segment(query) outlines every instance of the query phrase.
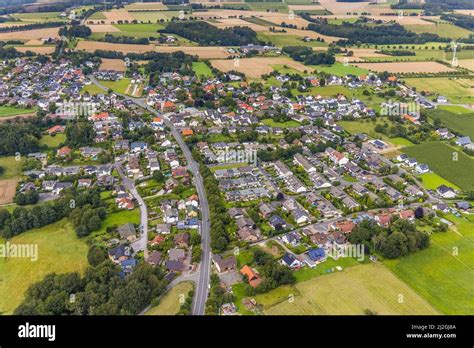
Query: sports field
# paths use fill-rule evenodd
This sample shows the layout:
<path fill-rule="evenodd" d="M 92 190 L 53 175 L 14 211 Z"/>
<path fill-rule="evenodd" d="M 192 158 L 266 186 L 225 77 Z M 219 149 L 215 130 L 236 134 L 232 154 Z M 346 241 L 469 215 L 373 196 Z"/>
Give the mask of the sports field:
<path fill-rule="evenodd" d="M 444 233 L 435 233 L 431 235 L 431 243 L 428 248 L 397 260 L 387 260 L 383 263 L 390 268 L 398 277 L 404 281 L 442 313 L 449 314 L 474 315 L 474 303 L 472 299 L 474 295 L 473 281 L 474 277 L 474 219 L 471 215 L 470 220 L 463 218 L 457 218 L 451 215 L 447 218 L 456 224 L 455 229 Z"/>
<path fill-rule="evenodd" d="M 435 172 L 442 177 L 458 186 L 462 189 L 466 191 L 474 190 L 474 181 L 472 175 L 474 172 L 474 160 L 462 152 L 442 142 L 431 142 L 419 145 L 403 148 L 402 151 L 411 156 L 417 159 L 418 162 L 426 164 Z M 456 156 L 458 156 L 456 161 Z"/>
<path fill-rule="evenodd" d="M 0 258 L 0 313 L 5 314 L 11 314 L 14 310 L 21 302 L 25 292 L 30 285 L 43 279 L 45 275 L 50 273 L 83 272 L 87 265 L 87 252 L 88 248 L 86 242 L 77 238 L 71 224 L 66 220 L 62 220 L 58 222 L 39 229 L 32 230 L 19 235 L 8 241 L 12 244 L 32 244 L 37 245 L 38 255 L 37 261 L 32 261 L 28 258 Z M 0 239 L 0 243 L 6 242 Z"/>
<path fill-rule="evenodd" d="M 438 95 L 446 96 L 451 103 L 461 103 L 470 104 L 474 103 L 474 80 L 459 78 L 408 78 L 404 79 L 409 86 L 416 87 L 418 92 L 422 92 L 422 91 Z"/>
<path fill-rule="evenodd" d="M 277 289 L 277 297 L 270 293 L 262 295 L 261 301 L 264 306 L 263 312 L 268 315 L 363 315 L 365 310 L 369 310 L 378 314 L 397 315 L 416 314 L 420 315 L 437 314 L 436 310 L 408 286 L 381 264 L 365 264 L 348 268 L 342 271 L 318 277 L 304 282 L 298 283 L 293 287 L 288 287 L 282 291 Z M 256 299 L 258 303 L 260 294 Z"/>
<path fill-rule="evenodd" d="M 153 307 L 144 314 L 147 315 L 175 315 L 179 312 L 181 305 L 180 301 L 186 299 L 188 292 L 193 289 L 193 284 L 189 282 L 183 282 L 176 285 L 161 298 L 160 302 L 157 306 Z"/>

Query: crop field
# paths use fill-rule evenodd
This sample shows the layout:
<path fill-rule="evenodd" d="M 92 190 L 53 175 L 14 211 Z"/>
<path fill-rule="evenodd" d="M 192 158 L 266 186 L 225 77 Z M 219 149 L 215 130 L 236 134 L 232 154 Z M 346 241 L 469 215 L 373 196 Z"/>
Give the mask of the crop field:
<path fill-rule="evenodd" d="M 123 72 L 126 70 L 125 64 L 123 60 L 119 59 L 113 59 L 101 58 L 101 64 L 99 70 L 111 70 Z"/>
<path fill-rule="evenodd" d="M 167 9 L 166 5 L 163 5 L 162 2 L 148 2 L 146 3 L 133 3 L 125 6 L 126 11 L 127 10 L 163 10 Z"/>
<path fill-rule="evenodd" d="M 121 52 L 125 54 L 130 53 L 141 53 L 153 51 L 155 50 L 155 46 L 150 44 L 150 45 L 123 44 L 117 44 L 104 42 L 92 41 L 84 41 L 82 40 L 77 43 L 76 50 L 81 50 L 93 53 L 96 50 L 101 50 L 114 51 Z"/>
<path fill-rule="evenodd" d="M 16 46 L 15 48 L 17 51 L 25 53 L 25 52 L 30 51 L 38 54 L 47 55 L 52 54 L 55 50 L 55 46 Z"/>
<path fill-rule="evenodd" d="M 137 12 L 133 11 L 128 13 L 135 19 L 141 22 L 148 23 L 155 23 L 159 21 L 165 21 L 169 20 L 173 17 L 178 17 L 179 15 L 179 11 L 149 11 Z"/>
<path fill-rule="evenodd" d="M 429 117 L 435 120 L 437 119 L 440 120 L 443 125 L 452 130 L 460 134 L 466 135 L 471 137 L 471 139 L 474 139 L 474 110 L 469 113 L 454 113 L 446 110 L 438 109 L 436 110 L 432 110 L 428 113 Z"/>
<path fill-rule="evenodd" d="M 120 30 L 116 25 L 106 24 L 92 24 L 87 26 L 91 29 L 92 33 L 105 33 L 120 32 Z"/>
<path fill-rule="evenodd" d="M 18 181 L 18 179 L 6 179 L 4 180 L 0 180 L 0 205 L 11 203 L 12 203 L 16 193 L 16 188 Z"/>
<path fill-rule="evenodd" d="M 266 31 L 268 31 L 268 28 L 262 25 L 258 24 L 251 23 L 242 19 L 238 18 L 224 18 L 226 19 L 213 20 L 212 22 L 208 21 L 210 24 L 214 26 L 222 29 L 231 27 L 240 26 L 244 26 L 248 27 L 257 32 Z"/>
<path fill-rule="evenodd" d="M 279 47 L 295 45 L 301 46 L 316 47 L 326 47 L 327 45 L 326 43 L 318 41 L 304 41 L 302 36 L 297 35 L 293 35 L 285 33 L 258 32 L 257 38 L 265 42 L 272 42 L 275 46 Z"/>
<path fill-rule="evenodd" d="M 181 51 L 187 54 L 191 55 L 195 55 L 202 59 L 215 59 L 226 58 L 230 55 L 224 47 L 212 46 L 201 47 L 197 46 L 156 46 L 154 51 L 161 52 L 172 52 Z M 229 62 L 233 63 L 233 60 L 229 60 Z"/>
<path fill-rule="evenodd" d="M 33 261 L 29 258 L 4 258 L 0 259 L 0 313 L 5 314 L 11 314 L 23 299 L 25 292 L 30 285 L 41 280 L 48 274 L 52 273 L 83 272 L 87 265 L 87 253 L 88 247 L 85 241 L 77 238 L 71 224 L 66 220 L 62 220 L 58 222 L 39 229 L 34 229 L 14 237 L 9 242 L 17 244 L 32 244 L 37 245 L 38 255 L 37 261 Z"/>
<path fill-rule="evenodd" d="M 455 71 L 455 69 L 433 61 L 429 61 L 422 64 L 415 62 L 399 62 L 377 63 L 355 63 L 356 66 L 362 68 L 373 71 L 378 72 L 388 71 L 394 73 L 431 73 L 446 72 Z"/>
<path fill-rule="evenodd" d="M 469 70 L 474 71 L 474 58 L 472 59 L 462 59 L 458 60 L 459 67 L 461 67 Z"/>
<path fill-rule="evenodd" d="M 405 25 L 405 28 L 410 31 L 420 34 L 421 33 L 427 33 L 436 34 L 441 37 L 445 37 L 453 39 L 467 38 L 472 32 L 467 29 L 462 28 L 452 24 L 443 22 L 438 23 L 435 25 L 432 24 L 434 23 L 424 22 L 428 24 L 419 24 L 415 25 L 411 24 L 409 25 Z"/>
<path fill-rule="evenodd" d="M 402 148 L 402 151 L 411 156 L 417 159 L 417 161 L 426 164 L 436 173 L 447 180 L 453 183 L 465 191 L 470 191 L 474 190 L 474 181 L 472 175 L 474 171 L 474 160 L 462 152 L 442 142 L 431 142 L 409 147 Z M 457 153 L 457 160 L 452 160 L 455 158 L 452 153 Z"/>
<path fill-rule="evenodd" d="M 416 88 L 418 92 L 422 92 L 422 91 L 433 94 L 443 95 L 447 97 L 449 102 L 454 103 L 463 103 L 470 104 L 474 103 L 474 80 L 459 78 L 408 78 L 404 80 L 409 85 Z"/>
<path fill-rule="evenodd" d="M 60 12 L 34 12 L 32 13 L 20 13 L 12 15 L 13 17 L 21 20 L 22 21 L 30 23 L 41 23 L 51 21 L 62 21 L 66 19 L 59 17 Z"/>
<path fill-rule="evenodd" d="M 59 38 L 58 31 L 59 33 L 59 28 L 41 28 L 43 29 L 26 30 L 22 31 L 8 32 L 4 32 L 0 33 L 0 40 L 4 41 L 11 40 L 25 40 L 25 41 L 33 39 Z"/>
<path fill-rule="evenodd" d="M 345 76 L 348 74 L 352 74 L 358 76 L 367 74 L 368 70 L 351 64 L 345 65 L 339 62 L 337 62 L 330 66 L 325 66 L 321 65 L 315 66 L 311 66 L 312 69 L 320 72 L 324 72 L 338 76 Z"/>
<path fill-rule="evenodd" d="M 181 306 L 180 299 L 187 297 L 188 292 L 193 289 L 193 284 L 189 282 L 183 282 L 176 285 L 170 290 L 166 293 L 163 296 L 160 300 L 160 303 L 146 312 L 145 315 L 176 315 L 179 311 Z"/>
<path fill-rule="evenodd" d="M 226 72 L 234 70 L 244 73 L 247 76 L 251 78 L 257 78 L 265 74 L 267 74 L 273 71 L 275 65 L 286 65 L 299 71 L 302 72 L 310 69 L 301 63 L 292 60 L 288 58 L 279 57 L 277 58 L 249 58 L 239 59 L 238 61 L 230 60 L 212 60 L 211 63 L 214 67 L 222 71 Z"/>
<path fill-rule="evenodd" d="M 437 309 L 444 314 L 474 315 L 474 303 L 471 299 L 474 295 L 474 289 L 472 285 L 472 279 L 474 279 L 474 220 L 472 216 L 468 218 L 458 218 L 451 215 L 445 217 L 455 223 L 455 228 L 444 232 L 431 234 L 431 245 L 426 249 L 396 260 L 385 260 L 384 264 L 390 268 L 398 277 L 409 285 Z"/>
<path fill-rule="evenodd" d="M 297 284 L 287 291 L 272 298 L 271 292 L 263 295 L 267 297 L 263 310 L 266 315 L 362 315 L 366 309 L 379 314 L 392 315 L 411 314 L 426 315 L 438 313 L 430 304 L 381 264 L 366 264 L 348 268 L 343 271 L 314 278 Z M 399 301 L 401 293 L 403 301 Z M 258 303 L 258 296 L 255 297 Z M 293 301 L 288 300 L 293 297 Z"/>

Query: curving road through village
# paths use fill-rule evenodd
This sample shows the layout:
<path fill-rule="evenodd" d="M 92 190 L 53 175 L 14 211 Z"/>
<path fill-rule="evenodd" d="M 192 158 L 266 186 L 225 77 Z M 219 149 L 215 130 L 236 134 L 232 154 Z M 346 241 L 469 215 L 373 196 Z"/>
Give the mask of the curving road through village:
<path fill-rule="evenodd" d="M 193 300 L 192 315 L 205 315 L 205 306 L 208 295 L 210 280 L 211 258 L 210 235 L 210 217 L 208 201 L 198 163 L 194 159 L 190 150 L 184 141 L 179 132 L 168 120 L 164 119 L 164 123 L 171 131 L 171 133 L 180 147 L 186 159 L 189 168 L 193 174 L 194 182 L 197 189 L 201 207 L 201 223 L 200 230 L 201 238 L 202 256 L 200 264 L 196 274 L 196 282 L 195 295 Z M 134 184 L 129 182 L 130 190 L 139 203 L 142 202 L 140 207 L 141 213 L 141 223 L 144 228 L 139 242 L 144 239 L 146 248 L 147 215 L 146 206 L 134 186 Z M 153 114 L 162 117 L 159 112 L 145 103 L 143 99 L 134 98 L 120 93 L 113 92 L 125 99 L 133 102 L 137 105 L 149 111 Z M 94 77 L 90 76 L 91 82 L 106 92 L 108 89 L 97 81 Z"/>

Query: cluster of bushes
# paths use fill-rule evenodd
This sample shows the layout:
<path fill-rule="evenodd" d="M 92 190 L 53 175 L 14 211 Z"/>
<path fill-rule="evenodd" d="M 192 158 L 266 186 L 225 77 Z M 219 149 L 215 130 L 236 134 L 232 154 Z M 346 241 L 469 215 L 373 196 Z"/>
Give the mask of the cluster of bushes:
<path fill-rule="evenodd" d="M 328 52 L 314 52 L 311 47 L 301 46 L 286 46 L 282 48 L 283 52 L 289 55 L 293 59 L 297 61 L 301 62 L 306 65 L 330 65 L 334 64 L 335 60 L 334 56 Z"/>
<path fill-rule="evenodd" d="M 220 286 L 220 277 L 216 274 L 212 274 L 210 280 L 210 287 L 211 285 L 209 297 L 206 302 L 206 306 L 205 311 L 206 315 L 218 315 L 220 307 L 225 303 L 229 303 L 234 301 L 234 295 L 228 292 Z"/>
<path fill-rule="evenodd" d="M 281 285 L 291 284 L 295 283 L 296 280 L 291 269 L 281 264 L 271 255 L 259 249 L 256 249 L 253 254 L 253 259 L 259 270 L 259 272 L 263 279 L 261 283 L 255 288 L 251 287 L 250 285 L 246 286 L 245 291 L 249 297 L 258 293 L 264 293 L 276 288 Z"/>
<path fill-rule="evenodd" d="M 201 163 L 200 169 L 209 204 L 211 228 L 210 227 L 211 247 L 215 253 L 220 253 L 226 250 L 230 241 L 230 237 L 227 228 L 232 222 L 232 220 L 228 213 L 218 187 L 218 183 L 214 176 L 208 167 L 202 164 Z"/>
<path fill-rule="evenodd" d="M 180 307 L 180 309 L 178 313 L 176 314 L 181 315 L 191 315 L 192 306 L 192 302 L 194 294 L 194 290 L 190 290 L 188 293 L 184 302 Z"/>
<path fill-rule="evenodd" d="M 34 190 L 28 190 L 28 191 L 20 193 L 18 193 L 15 197 L 14 202 L 18 205 L 30 205 L 35 204 L 38 202 L 39 198 L 39 194 Z"/>
<path fill-rule="evenodd" d="M 69 27 L 65 26 L 59 30 L 59 35 L 69 37 L 77 37 L 84 38 L 89 37 L 92 33 L 91 29 L 88 26 L 84 25 L 73 25 Z"/>
<path fill-rule="evenodd" d="M 171 22 L 163 29 L 159 32 L 179 35 L 187 39 L 198 43 L 204 46 L 239 46 L 251 44 L 259 44 L 256 32 L 248 27 L 235 27 L 223 29 L 220 29 L 203 21 L 195 21 L 193 22 Z"/>
<path fill-rule="evenodd" d="M 398 56 L 415 56 L 416 54 L 415 52 L 406 50 L 382 50 L 378 52 L 385 55 Z"/>
<path fill-rule="evenodd" d="M 417 230 L 415 224 L 403 219 L 397 219 L 395 222 L 394 220 L 389 228 L 383 228 L 370 221 L 363 221 L 349 234 L 348 239 L 351 244 L 363 244 L 367 253 L 378 253 L 384 257 L 391 259 L 397 258 L 424 249 L 429 246 L 429 235 L 421 231 Z"/>
<path fill-rule="evenodd" d="M 119 267 L 106 260 L 95 267 L 89 266 L 86 270 L 85 274 L 82 278 L 78 273 L 54 274 L 49 274 L 41 281 L 30 286 L 26 293 L 25 298 L 18 308 L 14 311 L 14 315 L 136 315 L 146 307 L 154 299 L 158 297 L 165 291 L 167 284 L 162 270 L 158 267 L 153 267 L 145 263 L 141 263 L 135 268 L 133 273 L 123 279 L 119 275 Z"/>
<path fill-rule="evenodd" d="M 147 38 L 138 38 L 127 36 L 115 36 L 110 34 L 106 34 L 103 38 L 98 41 L 102 41 L 111 43 L 124 44 L 129 44 L 148 45 L 149 43 L 149 39 Z"/>

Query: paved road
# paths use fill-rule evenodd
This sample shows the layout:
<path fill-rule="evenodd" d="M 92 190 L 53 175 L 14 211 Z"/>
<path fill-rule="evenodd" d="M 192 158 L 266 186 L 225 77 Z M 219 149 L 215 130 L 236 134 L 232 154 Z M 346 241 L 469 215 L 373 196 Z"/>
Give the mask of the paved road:
<path fill-rule="evenodd" d="M 195 293 L 192 310 L 192 315 L 204 315 L 205 311 L 205 305 L 208 295 L 210 279 L 211 258 L 209 208 L 207 197 L 197 162 L 193 158 L 191 152 L 182 138 L 179 132 L 168 120 L 164 119 L 164 123 L 171 131 L 171 133 L 180 147 L 188 163 L 188 168 L 192 171 L 200 202 L 202 220 L 200 228 L 202 253 L 202 258 L 197 273 L 197 277 Z M 119 95 L 128 100 L 130 100 L 136 104 L 156 115 L 161 115 L 160 113 L 146 104 L 143 99 L 135 98 L 115 92 L 115 94 Z M 89 77 L 92 82 L 106 92 L 108 89 L 102 85 L 93 77 Z M 142 214 L 142 220 L 147 226 L 147 214 Z M 140 196 L 141 201 L 146 213 L 146 206 Z"/>
<path fill-rule="evenodd" d="M 141 221 L 140 222 L 140 237 L 136 241 L 131 244 L 132 247 L 135 252 L 142 251 L 146 251 L 147 247 L 148 235 L 148 214 L 147 207 L 144 201 L 136 189 L 135 185 L 133 180 L 129 179 L 123 172 L 121 165 L 120 164 L 115 166 L 119 174 L 122 179 L 122 183 L 125 188 L 129 191 L 139 204 Z"/>

